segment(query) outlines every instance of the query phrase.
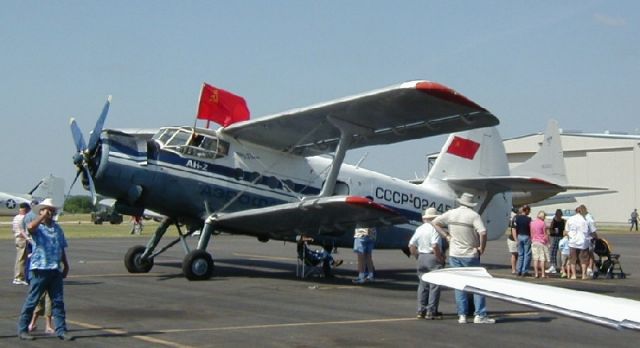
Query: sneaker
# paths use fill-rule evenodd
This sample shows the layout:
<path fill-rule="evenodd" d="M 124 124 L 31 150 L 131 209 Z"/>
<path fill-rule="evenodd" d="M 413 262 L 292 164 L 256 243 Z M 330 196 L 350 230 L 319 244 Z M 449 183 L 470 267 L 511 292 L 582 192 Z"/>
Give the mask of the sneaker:
<path fill-rule="evenodd" d="M 495 320 L 490 318 L 487 316 L 482 316 L 476 315 L 474 318 L 474 324 L 494 324 L 495 322 Z"/>
<path fill-rule="evenodd" d="M 365 279 L 366 282 L 374 282 L 375 280 L 373 276 L 367 276 Z"/>
<path fill-rule="evenodd" d="M 567 276 L 563 271 L 560 276 L 562 278 L 566 278 Z"/>
<path fill-rule="evenodd" d="M 467 320 L 466 315 L 459 315 L 458 323 L 462 324 L 466 324 L 467 322 Z"/>
<path fill-rule="evenodd" d="M 35 338 L 35 337 L 26 332 L 21 332 L 18 336 L 20 340 L 34 340 Z"/>
<path fill-rule="evenodd" d="M 66 341 L 72 341 L 76 338 L 75 337 L 71 335 L 67 332 L 66 332 L 61 335 L 58 336 L 59 339 Z"/>
<path fill-rule="evenodd" d="M 14 279 L 13 282 L 14 285 L 28 285 L 28 283 L 26 281 L 22 280 Z"/>
<path fill-rule="evenodd" d="M 426 312 L 425 319 L 429 320 L 440 319 L 440 321 L 443 317 L 443 314 L 440 312 L 428 312 L 430 311 Z"/>
<path fill-rule="evenodd" d="M 426 316 L 425 312 L 418 312 L 416 318 L 419 319 L 425 319 L 426 317 Z"/>
<path fill-rule="evenodd" d="M 554 266 L 550 266 L 552 267 L 548 267 L 550 268 L 546 270 L 545 273 L 547 273 L 556 274 L 557 272 Z"/>
<path fill-rule="evenodd" d="M 356 278 L 352 280 L 352 283 L 355 284 L 364 284 L 366 282 L 365 278 Z"/>
<path fill-rule="evenodd" d="M 588 277 L 592 277 L 593 275 L 593 270 L 591 268 L 587 268 L 587 270 L 586 274 Z"/>

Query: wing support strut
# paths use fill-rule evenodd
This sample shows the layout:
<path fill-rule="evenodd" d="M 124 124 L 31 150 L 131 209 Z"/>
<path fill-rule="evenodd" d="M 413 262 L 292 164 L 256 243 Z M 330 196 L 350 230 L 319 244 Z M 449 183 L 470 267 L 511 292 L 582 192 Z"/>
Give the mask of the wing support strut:
<path fill-rule="evenodd" d="M 333 195 L 340 168 L 344 160 L 346 153 L 353 141 L 353 136 L 356 134 L 369 134 L 373 132 L 370 129 L 350 123 L 340 119 L 328 115 L 327 120 L 340 131 L 340 137 L 333 160 L 331 165 L 331 169 L 322 187 L 319 197 L 327 197 Z"/>

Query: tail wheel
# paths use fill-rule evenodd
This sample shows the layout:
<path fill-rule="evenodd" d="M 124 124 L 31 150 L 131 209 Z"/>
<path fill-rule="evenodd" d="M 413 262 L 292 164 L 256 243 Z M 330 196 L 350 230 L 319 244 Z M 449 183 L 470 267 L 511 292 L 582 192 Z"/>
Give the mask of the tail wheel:
<path fill-rule="evenodd" d="M 131 273 L 145 273 L 149 272 L 152 268 L 154 264 L 153 259 L 142 259 L 142 256 L 147 247 L 138 245 L 130 248 L 126 253 L 124 261 L 126 269 Z"/>
<path fill-rule="evenodd" d="M 182 266 L 185 277 L 190 280 L 207 280 L 213 275 L 214 267 L 214 263 L 211 255 L 204 250 L 196 249 L 190 252 L 186 255 Z"/>

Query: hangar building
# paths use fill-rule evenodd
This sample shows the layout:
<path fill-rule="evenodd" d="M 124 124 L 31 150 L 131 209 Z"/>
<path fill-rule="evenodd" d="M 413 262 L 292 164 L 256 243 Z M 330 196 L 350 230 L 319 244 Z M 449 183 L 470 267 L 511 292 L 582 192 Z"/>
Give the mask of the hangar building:
<path fill-rule="evenodd" d="M 607 188 L 618 192 L 580 197 L 576 198 L 577 202 L 545 205 L 534 204 L 532 208 L 532 214 L 541 209 L 549 213 L 557 209 L 572 210 L 579 204 L 585 204 L 598 223 L 615 224 L 628 224 L 631 212 L 635 208 L 640 209 L 640 135 L 615 134 L 611 133 L 593 134 L 561 130 L 561 140 L 564 153 L 566 172 L 569 185 Z M 527 160 L 538 150 L 543 138 L 541 133 L 504 140 L 504 144 L 510 166 L 515 166 Z M 586 191 L 569 191 L 573 193 L 581 193 Z"/>

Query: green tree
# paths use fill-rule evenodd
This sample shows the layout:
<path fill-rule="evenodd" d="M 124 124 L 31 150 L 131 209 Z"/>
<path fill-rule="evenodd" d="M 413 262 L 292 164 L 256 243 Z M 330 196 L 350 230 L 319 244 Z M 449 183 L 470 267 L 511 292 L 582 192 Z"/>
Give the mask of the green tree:
<path fill-rule="evenodd" d="M 94 207 L 93 207 L 90 196 L 78 195 L 80 196 L 70 196 L 65 200 L 64 209 L 65 212 L 73 214 L 84 214 L 92 212 Z"/>

